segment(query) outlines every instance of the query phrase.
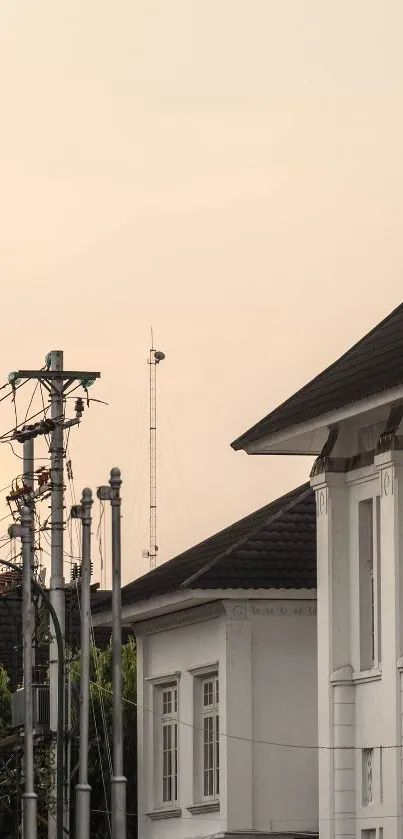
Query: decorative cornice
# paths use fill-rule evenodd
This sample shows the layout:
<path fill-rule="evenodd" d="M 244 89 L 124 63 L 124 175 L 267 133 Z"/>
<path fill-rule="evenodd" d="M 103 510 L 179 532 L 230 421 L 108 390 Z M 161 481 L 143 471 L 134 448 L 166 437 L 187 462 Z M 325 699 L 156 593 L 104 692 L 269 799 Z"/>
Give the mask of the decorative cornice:
<path fill-rule="evenodd" d="M 192 815 L 195 815 L 220 811 L 220 805 L 219 801 L 207 801 L 199 804 L 191 805 L 188 806 L 187 809 Z"/>
<path fill-rule="evenodd" d="M 290 601 L 269 601 L 263 602 L 255 601 L 247 605 L 249 616 L 267 616 L 290 617 L 312 617 L 316 616 L 317 612 L 316 602 Z"/>
<path fill-rule="evenodd" d="M 165 685 L 177 683 L 180 678 L 181 674 L 180 670 L 169 674 L 165 674 L 153 677 L 145 677 L 145 681 L 151 684 L 156 685 Z"/>
<path fill-rule="evenodd" d="M 151 635 L 217 618 L 224 616 L 229 620 L 249 620 L 253 617 L 260 616 L 299 617 L 315 617 L 317 613 L 316 600 L 284 599 L 271 599 L 265 600 L 258 599 L 228 600 L 218 600 L 207 604 L 157 617 L 133 624 L 132 629 L 136 637 Z"/>
<path fill-rule="evenodd" d="M 164 809 L 158 809 L 148 812 L 147 815 L 151 820 L 160 820 L 164 819 L 177 818 L 181 817 L 182 813 L 181 808 L 166 808 Z"/>
<path fill-rule="evenodd" d="M 402 448 L 402 438 L 397 435 L 398 430 L 402 419 L 403 419 L 403 405 L 401 403 L 391 408 L 388 420 L 384 429 L 379 437 L 377 447 L 377 454 L 378 454 Z"/>
<path fill-rule="evenodd" d="M 320 454 L 316 459 L 312 468 L 310 475 L 311 478 L 326 471 L 329 471 L 330 457 L 332 451 L 337 441 L 339 430 L 338 426 L 329 430 L 329 434 Z"/>
<path fill-rule="evenodd" d="M 194 677 L 203 677 L 218 672 L 219 664 L 218 660 L 217 662 L 209 663 L 204 665 L 188 668 L 188 672 Z"/>
<path fill-rule="evenodd" d="M 132 629 L 136 637 L 155 634 L 184 626 L 195 624 L 222 616 L 225 612 L 223 605 L 221 601 L 216 601 L 204 605 L 195 607 L 142 621 L 133 624 Z"/>
<path fill-rule="evenodd" d="M 315 463 L 311 473 L 311 477 L 315 477 L 321 474 L 328 473 L 345 474 L 365 467 L 374 464 L 375 450 L 365 452 L 360 452 L 350 457 L 329 457 L 319 463 Z"/>

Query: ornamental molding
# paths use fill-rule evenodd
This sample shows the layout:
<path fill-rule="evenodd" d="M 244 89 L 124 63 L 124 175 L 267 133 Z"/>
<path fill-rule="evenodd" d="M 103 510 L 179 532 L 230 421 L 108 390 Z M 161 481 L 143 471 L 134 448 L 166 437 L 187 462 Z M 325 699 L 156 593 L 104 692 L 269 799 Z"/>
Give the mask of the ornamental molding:
<path fill-rule="evenodd" d="M 327 516 L 328 510 L 328 487 L 326 486 L 317 491 L 316 500 L 316 504 L 317 518 Z"/>
<path fill-rule="evenodd" d="M 205 621 L 218 618 L 225 614 L 225 610 L 221 601 L 214 602 L 161 616 L 134 623 L 132 629 L 136 637 L 151 635 L 175 629 L 184 626 L 196 624 Z"/>
<path fill-rule="evenodd" d="M 215 660 L 215 662 L 193 667 L 188 668 L 188 672 L 194 677 L 202 677 L 212 675 L 218 673 L 219 666 L 219 662 Z"/>
<path fill-rule="evenodd" d="M 394 492 L 394 466 L 389 466 L 391 467 L 384 468 L 380 470 L 380 487 L 381 497 L 393 496 Z"/>
<path fill-rule="evenodd" d="M 180 818 L 182 814 L 181 808 L 167 808 L 163 809 L 155 810 L 147 813 L 148 818 L 155 821 L 158 820 L 174 818 Z"/>
<path fill-rule="evenodd" d="M 169 685 L 175 685 L 179 680 L 181 675 L 181 671 L 175 671 L 175 672 L 167 674 L 160 675 L 152 677 L 145 677 L 145 681 L 151 684 L 156 686 Z"/>
<path fill-rule="evenodd" d="M 274 599 L 272 600 L 218 601 L 139 622 L 132 624 L 132 630 L 136 637 L 147 636 L 206 621 L 223 617 L 233 621 L 249 620 L 254 617 L 274 616 L 281 617 L 315 617 L 317 613 L 317 606 L 316 601 L 310 600 L 305 601 L 297 599 L 281 600 Z"/>
<path fill-rule="evenodd" d="M 295 617 L 314 617 L 317 613 L 317 607 L 316 602 L 308 601 L 309 602 L 297 601 L 270 601 L 262 602 L 254 601 L 256 602 L 247 604 L 250 611 L 250 617 L 260 616 Z"/>
<path fill-rule="evenodd" d="M 219 801 L 207 801 L 199 804 L 191 805 L 188 806 L 187 809 L 192 815 L 197 815 L 207 813 L 216 812 L 220 812 L 220 805 Z"/>

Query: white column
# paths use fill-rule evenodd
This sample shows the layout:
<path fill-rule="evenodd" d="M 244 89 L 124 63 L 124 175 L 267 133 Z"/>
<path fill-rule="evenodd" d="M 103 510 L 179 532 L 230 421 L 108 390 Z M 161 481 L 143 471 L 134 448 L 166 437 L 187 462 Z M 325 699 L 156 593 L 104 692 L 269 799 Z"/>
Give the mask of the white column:
<path fill-rule="evenodd" d="M 355 836 L 356 797 L 355 764 L 355 691 L 352 679 L 352 667 L 348 666 L 332 673 L 331 680 L 333 687 L 333 775 L 334 797 L 334 838 L 339 839 Z"/>
<path fill-rule="evenodd" d="M 402 634 L 401 607 L 403 591 L 403 577 L 401 570 L 403 559 L 403 451 L 391 451 L 376 456 L 375 463 L 379 471 L 380 487 L 380 559 L 381 581 L 381 656 L 383 703 L 385 710 L 382 721 L 382 740 L 384 744 L 400 744 L 402 735 L 402 712 L 400 688 L 400 676 L 397 665 L 402 652 Z M 400 839 L 402 827 L 402 775 L 401 756 L 399 749 L 383 749 L 383 777 L 384 805 L 388 814 L 387 823 L 384 827 L 384 839 Z"/>
<path fill-rule="evenodd" d="M 317 603 L 318 637 L 318 735 L 319 751 L 319 822 L 321 839 L 332 839 L 338 832 L 335 828 L 336 806 L 338 810 L 337 817 L 341 816 L 342 796 L 335 796 L 335 772 L 338 785 L 341 768 L 338 760 L 334 762 L 335 731 L 334 726 L 335 709 L 332 683 L 330 677 L 333 672 L 350 665 L 351 656 L 350 645 L 350 580 L 348 524 L 348 493 L 344 474 L 320 474 L 311 479 L 316 495 L 317 519 Z M 352 796 L 348 795 L 348 816 L 351 817 Z M 338 723 L 341 709 L 337 708 L 336 717 Z M 337 723 L 336 737 L 342 736 Z M 347 793 L 353 792 L 349 787 Z"/>
<path fill-rule="evenodd" d="M 225 635 L 225 673 L 222 678 L 220 673 L 221 696 L 220 701 L 220 729 L 226 736 L 220 739 L 220 754 L 223 758 L 224 764 L 222 773 L 224 784 L 220 792 L 220 804 L 225 806 L 227 811 L 220 810 L 227 830 L 253 830 L 252 762 L 252 638 L 251 619 L 248 615 L 246 603 L 226 602 L 227 618 L 222 618 L 222 630 Z M 244 739 L 232 739 L 231 734 Z"/>

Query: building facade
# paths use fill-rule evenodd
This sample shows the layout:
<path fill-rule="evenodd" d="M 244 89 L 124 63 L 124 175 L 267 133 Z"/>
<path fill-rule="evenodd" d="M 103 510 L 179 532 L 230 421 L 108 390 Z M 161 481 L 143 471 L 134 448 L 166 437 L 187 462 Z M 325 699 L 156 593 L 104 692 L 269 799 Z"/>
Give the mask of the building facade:
<path fill-rule="evenodd" d="M 245 839 L 257 836 L 315 834 L 318 828 L 316 598 L 316 523 L 314 494 L 307 484 L 145 575 L 122 590 L 123 620 L 136 634 L 138 662 L 138 807 L 139 839 L 194 839 L 208 836 Z"/>
<path fill-rule="evenodd" d="M 320 836 L 326 839 L 353 837 L 360 839 L 396 839 L 402 837 L 402 800 L 403 546 L 403 440 L 401 429 L 403 413 L 403 306 L 398 308 L 340 359 L 235 442 L 232 447 L 254 454 L 304 454 L 317 456 L 310 477 L 316 500 L 317 524 L 319 810 Z"/>

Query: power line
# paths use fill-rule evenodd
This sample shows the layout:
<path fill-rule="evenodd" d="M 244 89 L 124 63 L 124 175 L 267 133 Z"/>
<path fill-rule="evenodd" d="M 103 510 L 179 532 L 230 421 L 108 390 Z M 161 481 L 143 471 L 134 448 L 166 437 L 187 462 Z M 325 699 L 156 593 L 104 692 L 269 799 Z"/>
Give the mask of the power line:
<path fill-rule="evenodd" d="M 9 430 L 10 431 L 3 433 L 5 434 L 0 435 L 0 442 L 9 442 L 4 440 L 4 438 L 15 432 L 19 428 L 25 424 L 30 422 L 34 419 L 41 415 L 45 414 L 49 411 L 49 407 L 48 407 L 37 412 L 31 416 L 26 420 L 25 420 Z M 58 419 L 62 419 L 61 417 Z"/>
<path fill-rule="evenodd" d="M 271 741 L 259 738 L 251 738 L 240 735 L 219 732 L 219 736 L 223 738 L 256 744 L 267 745 L 274 747 L 304 750 L 325 751 L 361 751 L 369 746 L 328 746 L 308 744 L 300 744 Z M 163 714 L 156 711 L 127 698 L 123 697 L 123 701 L 153 715 L 161 718 Z M 175 722 L 182 726 L 203 732 L 204 728 L 175 718 Z M 388 750 L 395 749 L 403 749 L 403 743 L 395 745 L 381 745 L 371 746 L 371 748 Z M 91 682 L 94 686 L 98 686 L 100 690 L 112 696 L 112 692 L 103 686 L 96 684 L 98 683 Z"/>

